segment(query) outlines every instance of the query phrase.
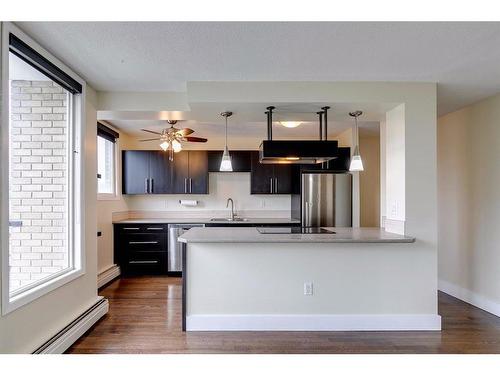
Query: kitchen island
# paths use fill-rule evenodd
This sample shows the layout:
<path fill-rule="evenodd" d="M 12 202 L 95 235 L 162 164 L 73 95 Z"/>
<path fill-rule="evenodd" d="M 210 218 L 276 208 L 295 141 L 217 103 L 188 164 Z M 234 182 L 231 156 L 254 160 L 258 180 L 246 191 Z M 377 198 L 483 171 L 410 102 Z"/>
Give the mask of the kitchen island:
<path fill-rule="evenodd" d="M 306 331 L 366 330 L 441 330 L 441 320 L 437 312 L 437 291 L 434 270 L 427 267 L 436 255 L 431 252 L 419 251 L 414 238 L 386 232 L 378 228 L 324 228 L 334 233 L 309 234 L 293 233 L 262 233 L 256 228 L 192 228 L 178 239 L 183 244 L 183 329 L 189 331 L 301 330 Z"/>

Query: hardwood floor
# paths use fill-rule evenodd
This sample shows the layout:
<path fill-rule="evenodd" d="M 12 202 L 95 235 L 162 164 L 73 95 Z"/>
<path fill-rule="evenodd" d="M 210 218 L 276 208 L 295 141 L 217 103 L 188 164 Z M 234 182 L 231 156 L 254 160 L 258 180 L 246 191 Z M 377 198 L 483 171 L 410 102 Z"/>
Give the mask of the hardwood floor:
<path fill-rule="evenodd" d="M 181 278 L 139 277 L 116 280 L 99 292 L 110 301 L 110 312 L 70 348 L 66 353 L 500 353 L 500 318 L 481 310 L 443 293 L 439 293 L 439 312 L 442 317 L 443 328 L 442 332 L 192 332 L 186 333 L 181 331 Z"/>

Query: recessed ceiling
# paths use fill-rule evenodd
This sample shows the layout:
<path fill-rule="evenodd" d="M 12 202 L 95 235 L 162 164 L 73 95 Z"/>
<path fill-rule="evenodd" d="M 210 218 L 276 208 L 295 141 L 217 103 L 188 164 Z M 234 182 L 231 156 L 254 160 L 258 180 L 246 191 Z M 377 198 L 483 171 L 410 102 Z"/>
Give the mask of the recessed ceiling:
<path fill-rule="evenodd" d="M 224 111 L 230 111 L 234 113 L 228 120 L 230 137 L 237 137 L 262 140 L 267 136 L 266 111 L 267 103 L 229 103 L 217 102 L 215 103 L 192 103 L 190 112 L 176 112 L 174 117 L 171 113 L 165 113 L 166 117 L 161 112 L 131 112 L 99 111 L 98 120 L 104 120 L 131 136 L 143 136 L 147 134 L 139 130 L 143 128 L 158 131 L 170 126 L 165 119 L 178 119 L 177 127 L 189 127 L 195 130 L 198 135 L 206 137 L 224 137 L 224 118 L 219 114 Z M 385 119 L 385 113 L 397 104 L 385 103 L 365 103 L 361 104 L 343 103 L 281 103 L 275 106 L 273 117 L 273 134 L 276 139 L 317 139 L 319 135 L 319 120 L 317 112 L 325 105 L 332 107 L 328 112 L 328 136 L 333 137 L 353 126 L 353 119 L 349 116 L 349 112 L 362 109 L 364 113 L 360 119 L 360 127 L 365 134 L 378 133 L 378 125 L 381 119 Z M 279 121 L 299 121 L 303 124 L 293 130 L 279 125 Z"/>
<path fill-rule="evenodd" d="M 184 91 L 187 81 L 425 81 L 438 83 L 438 113 L 444 114 L 500 92 L 500 47 L 500 23 L 448 22 L 389 23 L 385 22 L 318 22 L 241 22 L 85 22 L 19 22 L 20 27 L 79 73 L 97 90 L 116 91 Z"/>

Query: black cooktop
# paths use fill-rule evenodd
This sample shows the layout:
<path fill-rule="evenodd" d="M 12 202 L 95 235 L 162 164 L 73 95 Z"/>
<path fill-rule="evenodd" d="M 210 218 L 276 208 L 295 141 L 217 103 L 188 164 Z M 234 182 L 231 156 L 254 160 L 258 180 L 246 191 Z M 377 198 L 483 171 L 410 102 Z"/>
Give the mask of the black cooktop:
<path fill-rule="evenodd" d="M 335 232 L 330 230 L 325 229 L 320 227 L 258 227 L 257 229 L 260 233 L 265 234 L 335 234 Z"/>

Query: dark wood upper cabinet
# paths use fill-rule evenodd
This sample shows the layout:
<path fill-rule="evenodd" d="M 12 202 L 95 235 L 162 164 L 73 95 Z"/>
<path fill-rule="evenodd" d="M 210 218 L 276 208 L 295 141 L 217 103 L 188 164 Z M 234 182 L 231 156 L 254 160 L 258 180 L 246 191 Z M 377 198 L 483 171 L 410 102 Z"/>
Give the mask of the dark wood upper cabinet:
<path fill-rule="evenodd" d="M 174 155 L 174 161 L 169 161 L 169 152 L 157 151 L 143 151 L 127 150 L 122 152 L 123 158 L 123 177 L 122 190 L 123 194 L 208 194 L 208 162 L 207 151 L 182 151 Z"/>
<path fill-rule="evenodd" d="M 272 188 L 273 186 L 274 170 L 274 166 L 271 164 L 261 164 L 259 160 L 259 152 L 253 152 L 251 156 L 251 194 L 273 194 Z"/>
<path fill-rule="evenodd" d="M 123 194 L 148 194 L 149 185 L 149 163 L 150 151 L 122 151 L 122 165 L 123 163 L 122 172 L 122 190 Z"/>
<path fill-rule="evenodd" d="M 189 153 L 185 151 L 183 151 L 174 154 L 172 165 L 172 183 L 171 194 L 184 194 L 188 193 L 189 162 Z"/>
<path fill-rule="evenodd" d="M 149 154 L 149 177 L 150 181 L 149 192 L 151 194 L 167 194 L 171 192 L 172 188 L 171 186 L 172 182 L 172 163 L 169 159 L 168 153 L 161 151 L 150 151 Z"/>
<path fill-rule="evenodd" d="M 288 164 L 262 164 L 259 160 L 259 152 L 252 152 L 251 161 L 251 194 L 292 194 L 296 185 L 300 180 L 300 170 L 297 166 Z"/>
<path fill-rule="evenodd" d="M 251 156 L 253 151 L 239 150 L 233 151 L 229 150 L 232 162 L 233 172 L 251 172 Z M 219 172 L 220 165 L 222 157 L 223 151 L 208 151 L 208 168 L 209 172 Z M 229 172 L 223 172 L 226 173 L 231 173 Z"/>
<path fill-rule="evenodd" d="M 208 151 L 188 151 L 188 174 L 187 193 L 192 194 L 208 194 Z"/>

